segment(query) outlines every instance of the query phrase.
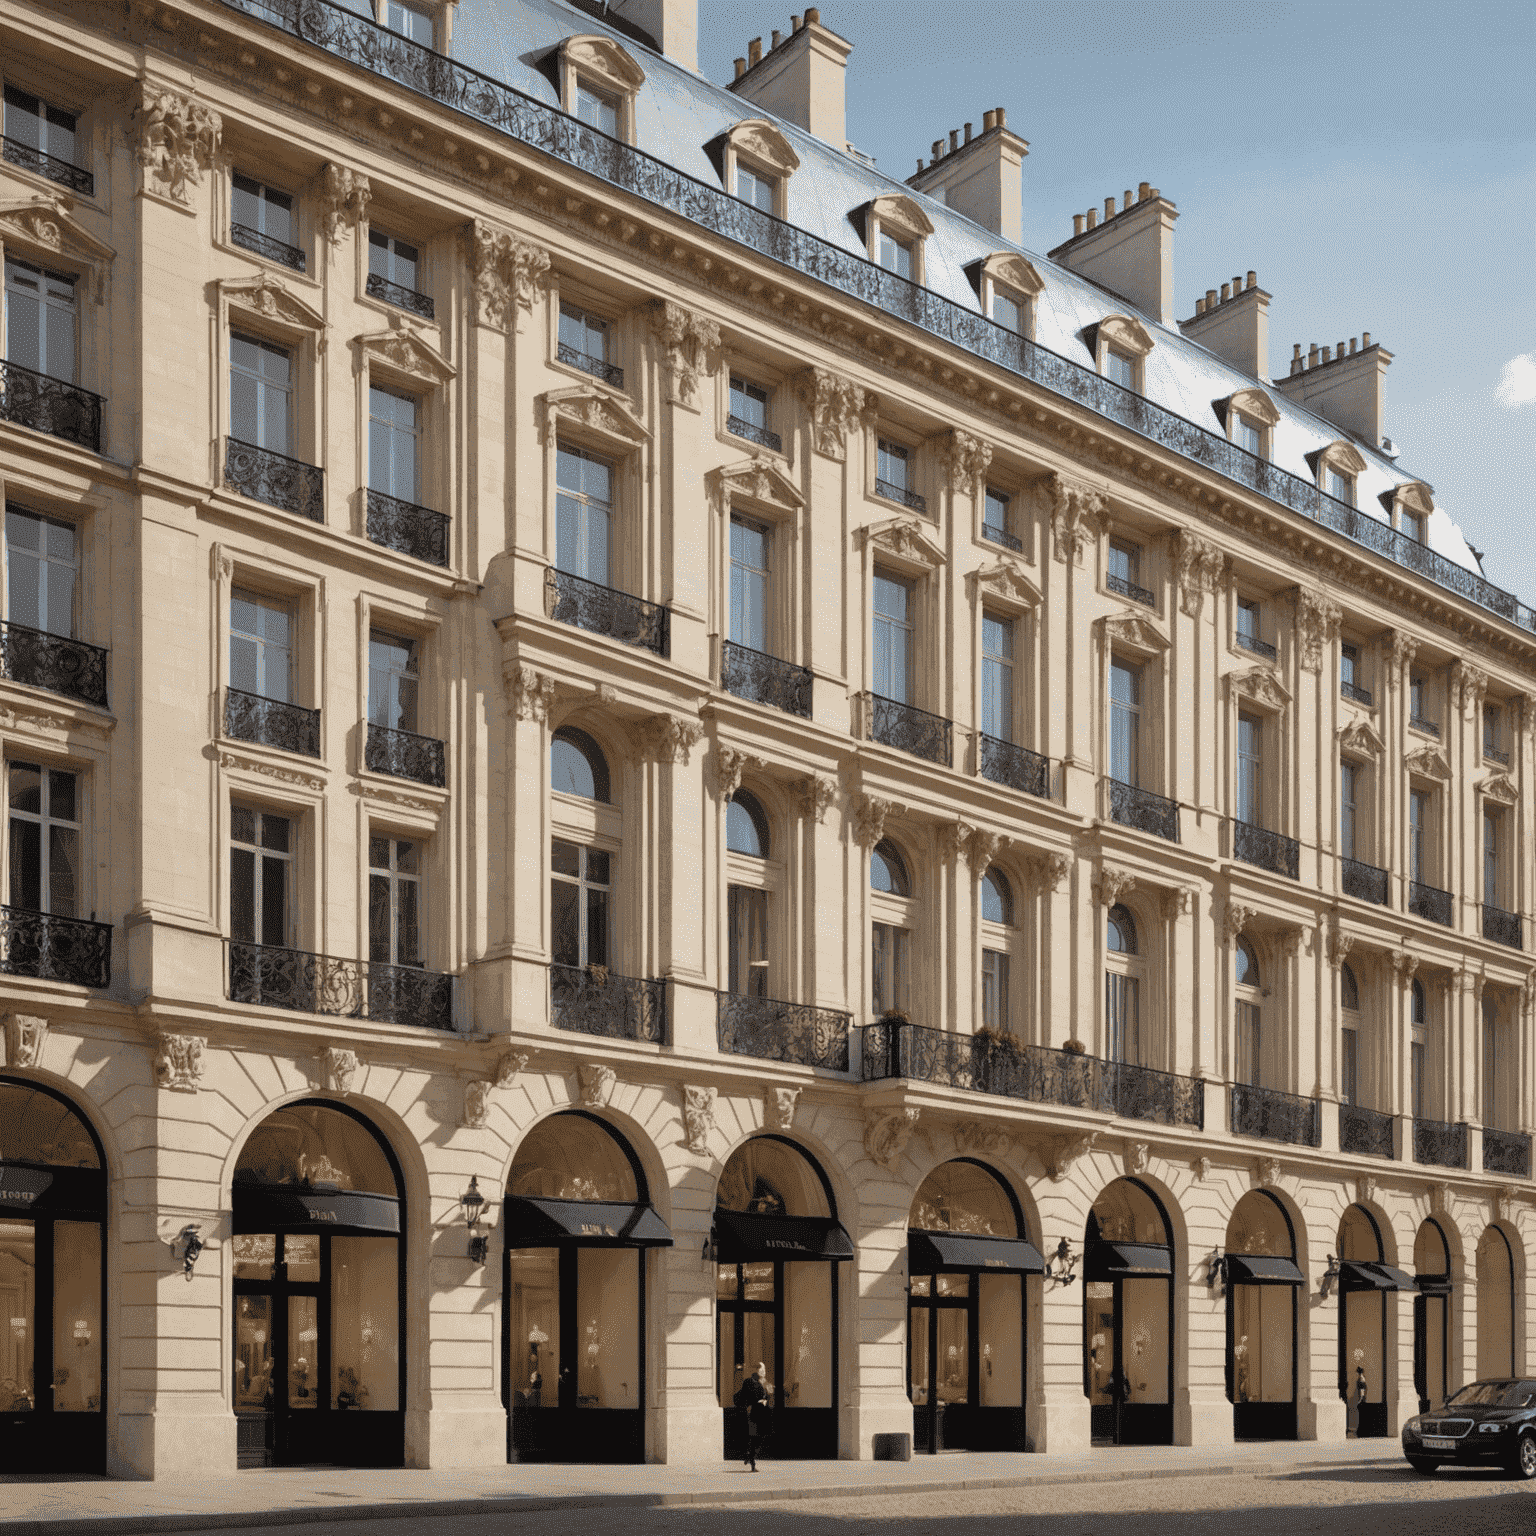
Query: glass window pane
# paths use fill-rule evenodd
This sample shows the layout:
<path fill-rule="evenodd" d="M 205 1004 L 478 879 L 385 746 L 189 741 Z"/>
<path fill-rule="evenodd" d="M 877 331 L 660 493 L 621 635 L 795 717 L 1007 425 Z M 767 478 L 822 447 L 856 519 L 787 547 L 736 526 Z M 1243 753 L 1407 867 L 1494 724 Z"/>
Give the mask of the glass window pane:
<path fill-rule="evenodd" d="M 823 1263 L 786 1263 L 784 1270 L 785 1306 L 784 1365 L 784 1401 L 786 1408 L 829 1408 L 833 1407 L 832 1357 L 832 1301 L 833 1265 Z"/>
<path fill-rule="evenodd" d="M 288 943 L 286 904 L 288 866 L 285 860 L 266 857 L 261 862 L 261 932 L 259 942 L 266 945 L 284 946 Z"/>
<path fill-rule="evenodd" d="M 57 1221 L 54 1226 L 54 1349 L 53 1408 L 56 1413 L 100 1412 L 102 1363 L 101 1288 L 101 1227 L 95 1222 Z"/>
<path fill-rule="evenodd" d="M 589 887 L 586 894 L 587 902 L 586 963 L 593 965 L 608 965 L 608 891 Z"/>
<path fill-rule="evenodd" d="M 566 966 L 578 966 L 582 964 L 580 940 L 580 888 L 576 884 L 555 878 L 551 883 L 551 952 L 553 963 Z"/>
<path fill-rule="evenodd" d="M 639 1407 L 639 1249 L 577 1248 L 576 1252 L 578 1328 L 577 1407 L 633 1409 Z"/>
<path fill-rule="evenodd" d="M 305 1410 L 318 1408 L 321 1388 L 318 1375 L 317 1297 L 290 1295 L 289 1300 L 289 1344 L 287 1368 L 287 1395 L 289 1410 Z"/>
<path fill-rule="evenodd" d="M 60 917 L 75 917 L 79 915 L 78 895 L 79 863 L 78 830 L 53 824 L 49 829 L 49 886 L 47 911 Z"/>
<path fill-rule="evenodd" d="M 337 1409 L 396 1410 L 399 1406 L 399 1285 L 398 1240 L 391 1237 L 336 1236 L 331 1239 L 331 1332 L 332 1406 Z"/>
<path fill-rule="evenodd" d="M 272 1411 L 272 1338 L 271 1297 L 263 1295 L 244 1295 L 236 1297 L 235 1338 L 234 1406 L 237 1411 Z M 253 1240 L 271 1243 L 275 1241 L 271 1235 Z M 265 1274 L 252 1274 L 252 1278 L 269 1278 L 270 1270 Z M 240 1259 L 236 1258 L 236 1274 L 240 1273 Z"/>
<path fill-rule="evenodd" d="M 559 1255 L 556 1249 L 520 1249 L 510 1252 L 509 1340 L 512 1403 L 519 1408 L 554 1408 L 558 1406 L 558 1383 L 561 1376 L 559 1326 Z"/>
<path fill-rule="evenodd" d="M 16 1414 L 33 1412 L 36 1407 L 33 1366 L 36 1340 L 36 1276 L 35 1229 L 31 1221 L 0 1220 L 0 1300 L 5 1312 L 0 1324 L 0 1411 Z"/>

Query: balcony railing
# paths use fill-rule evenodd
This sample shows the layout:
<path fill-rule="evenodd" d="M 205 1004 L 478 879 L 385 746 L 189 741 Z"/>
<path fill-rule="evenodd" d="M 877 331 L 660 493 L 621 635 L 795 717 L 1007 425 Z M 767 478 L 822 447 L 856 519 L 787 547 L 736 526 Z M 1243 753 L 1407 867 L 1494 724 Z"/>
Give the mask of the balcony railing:
<path fill-rule="evenodd" d="M 981 531 L 983 539 L 1014 551 L 1022 552 L 1024 548 L 1023 540 L 1000 526 L 983 523 Z"/>
<path fill-rule="evenodd" d="M 1531 1175 L 1531 1136 L 1525 1133 L 1506 1131 L 1485 1127 L 1483 1131 L 1483 1150 L 1482 1163 L 1484 1171 L 1524 1177 Z"/>
<path fill-rule="evenodd" d="M 1419 1164 L 1467 1169 L 1468 1126 L 1462 1122 L 1450 1123 L 1427 1119 L 1415 1119 L 1414 1124 L 1414 1161 Z"/>
<path fill-rule="evenodd" d="M 93 988 L 107 988 L 111 983 L 111 952 L 112 930 L 111 925 L 8 906 L 0 906 L 0 974 L 65 982 Z"/>
<path fill-rule="evenodd" d="M 560 362 L 599 379 L 616 388 L 622 389 L 624 382 L 623 369 L 603 358 L 582 352 L 563 342 L 558 344 L 557 355 Z"/>
<path fill-rule="evenodd" d="M 906 703 L 871 693 L 868 697 L 870 706 L 868 738 L 923 759 L 948 767 L 952 765 L 952 722 Z"/>
<path fill-rule="evenodd" d="M 108 651 L 81 641 L 12 623 L 0 624 L 0 676 L 106 709 L 107 705 L 106 668 Z"/>
<path fill-rule="evenodd" d="M 776 452 L 782 452 L 782 439 L 780 435 L 763 426 L 732 414 L 727 417 L 727 429 L 732 435 L 758 444 Z"/>
<path fill-rule="evenodd" d="M 371 489 L 367 493 L 367 536 L 371 542 L 445 569 L 449 563 L 448 535 L 451 519 L 446 515 Z"/>
<path fill-rule="evenodd" d="M 1321 1106 L 1318 1100 L 1249 1085 L 1234 1084 L 1231 1091 L 1232 1127 L 1234 1134 L 1277 1141 L 1302 1146 L 1319 1147 L 1321 1139 Z"/>
<path fill-rule="evenodd" d="M 1044 755 L 982 733 L 979 737 L 979 772 L 983 778 L 1041 798 L 1050 798 L 1050 759 Z"/>
<path fill-rule="evenodd" d="M 1177 802 L 1135 786 L 1111 779 L 1108 783 L 1111 819 L 1116 823 L 1175 842 L 1180 842 L 1179 806 Z"/>
<path fill-rule="evenodd" d="M 546 609 L 551 619 L 649 651 L 665 659 L 670 653 L 669 614 L 668 608 L 569 573 L 551 568 L 546 573 Z"/>
<path fill-rule="evenodd" d="M 1498 762 L 1505 766 L 1509 766 L 1511 760 L 1509 751 L 1486 743 L 1482 749 L 1482 756 L 1486 759 Z"/>
<path fill-rule="evenodd" d="M 1339 535 L 1357 546 L 1411 571 L 1525 629 L 1536 633 L 1536 613 L 1484 578 L 1391 527 L 1384 520 L 1329 497 L 1315 483 L 1244 450 L 1217 434 L 984 317 L 973 303 L 956 302 L 870 262 L 863 256 L 776 218 L 495 79 L 453 61 L 329 0 L 223 0 L 231 8 L 268 22 L 371 74 L 404 86 L 651 205 L 775 261 L 900 323 L 915 326 L 986 362 L 1080 406 Z"/>
<path fill-rule="evenodd" d="M 87 197 L 94 196 L 94 178 L 91 172 L 10 137 L 3 137 L 3 160 L 24 168 L 72 191 Z"/>
<path fill-rule="evenodd" d="M 445 787 L 445 749 L 442 741 L 411 732 L 387 727 L 370 722 L 367 727 L 365 750 L 365 767 L 370 771 L 437 787 Z"/>
<path fill-rule="evenodd" d="M 1451 926 L 1453 918 L 1452 896 L 1449 892 L 1416 882 L 1410 882 L 1408 905 L 1409 912 L 1424 919 L 1447 927 Z"/>
<path fill-rule="evenodd" d="M 721 667 L 721 686 L 736 697 L 769 706 L 802 718 L 811 718 L 813 673 L 808 669 L 727 640 L 722 646 Z"/>
<path fill-rule="evenodd" d="M 1154 592 L 1118 575 L 1110 573 L 1105 579 L 1108 590 L 1144 606 L 1154 607 L 1156 600 Z"/>
<path fill-rule="evenodd" d="M 100 452 L 103 405 L 102 398 L 74 384 L 48 376 L 9 361 L 0 361 L 0 419 L 60 438 L 92 452 Z"/>
<path fill-rule="evenodd" d="M 365 282 L 366 294 L 431 321 L 435 320 L 435 305 L 432 296 L 393 282 L 376 273 L 369 273 Z"/>
<path fill-rule="evenodd" d="M 1485 903 L 1482 909 L 1482 931 L 1485 939 L 1503 944 L 1514 949 L 1522 949 L 1522 924 L 1520 915 Z"/>
<path fill-rule="evenodd" d="M 1235 637 L 1237 646 L 1242 649 L 1271 661 L 1277 660 L 1277 647 L 1261 639 L 1258 636 L 1237 630 Z"/>
<path fill-rule="evenodd" d="M 1411 727 L 1420 732 L 1439 739 L 1441 735 L 1441 728 L 1439 724 L 1426 718 L 1411 715 L 1409 721 Z"/>
<path fill-rule="evenodd" d="M 875 492 L 878 497 L 898 504 L 925 515 L 927 511 L 926 497 L 905 487 L 877 478 L 875 482 Z"/>
<path fill-rule="evenodd" d="M 938 1083 L 957 1088 L 1039 1103 L 1050 1103 L 1166 1125 L 1199 1128 L 1204 1126 L 1204 1083 L 1146 1067 L 1015 1042 L 981 1034 L 964 1034 L 893 1021 L 869 1025 L 862 1030 L 863 1080 L 902 1079 Z"/>
<path fill-rule="evenodd" d="M 1239 860 L 1294 880 L 1299 879 L 1299 841 L 1243 821 L 1233 821 L 1233 855 Z"/>
<path fill-rule="evenodd" d="M 227 944 L 228 994 L 231 1001 L 284 1010 L 371 1020 L 440 1031 L 452 1031 L 452 976 L 415 967 L 346 959 L 284 947 L 229 940 Z"/>
<path fill-rule="evenodd" d="M 302 249 L 265 234 L 248 226 L 231 223 L 231 242 L 268 260 L 301 273 L 306 271 L 307 257 Z"/>
<path fill-rule="evenodd" d="M 1375 1156 L 1391 1159 L 1395 1157 L 1394 1116 L 1355 1105 L 1341 1104 L 1339 1110 L 1340 1151 L 1353 1154 Z"/>
<path fill-rule="evenodd" d="M 1342 696 L 1369 707 L 1373 705 L 1373 695 L 1371 691 L 1351 681 L 1341 680 L 1340 685 L 1340 692 Z"/>
<path fill-rule="evenodd" d="M 601 966 L 574 967 L 551 963 L 550 982 L 552 1017 L 555 1027 L 600 1037 L 665 1044 L 667 1037 L 666 984 L 662 981 L 626 977 Z"/>
<path fill-rule="evenodd" d="M 227 688 L 224 733 L 228 738 L 260 744 L 315 758 L 320 757 L 320 711 L 234 689 Z"/>
<path fill-rule="evenodd" d="M 849 1066 L 850 1015 L 840 1011 L 725 992 L 717 993 L 717 1041 L 720 1052 L 847 1072 Z"/>
<path fill-rule="evenodd" d="M 226 440 L 225 480 L 229 487 L 255 500 L 316 522 L 324 522 L 324 477 L 322 469 L 287 456 L 231 437 Z"/>
<path fill-rule="evenodd" d="M 1379 905 L 1386 905 L 1388 901 L 1389 886 L 1387 870 L 1348 858 L 1341 858 L 1341 882 L 1344 895 Z"/>

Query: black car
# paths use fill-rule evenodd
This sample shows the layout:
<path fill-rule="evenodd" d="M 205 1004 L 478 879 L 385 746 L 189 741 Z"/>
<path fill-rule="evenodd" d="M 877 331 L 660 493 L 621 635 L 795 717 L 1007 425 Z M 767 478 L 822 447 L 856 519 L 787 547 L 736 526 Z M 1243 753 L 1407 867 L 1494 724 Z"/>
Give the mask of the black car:
<path fill-rule="evenodd" d="M 1536 1379 L 1489 1379 L 1470 1384 L 1452 1395 L 1440 1409 L 1409 1419 L 1402 1432 L 1403 1452 L 1414 1471 L 1428 1474 L 1443 1466 L 1503 1465 L 1514 1476 L 1536 1480 Z"/>

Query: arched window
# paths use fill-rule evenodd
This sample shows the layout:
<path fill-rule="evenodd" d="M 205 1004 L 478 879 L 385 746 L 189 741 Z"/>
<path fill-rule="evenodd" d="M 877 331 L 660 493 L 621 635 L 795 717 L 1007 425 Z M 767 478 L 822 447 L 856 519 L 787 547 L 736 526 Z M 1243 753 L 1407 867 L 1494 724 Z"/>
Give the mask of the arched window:
<path fill-rule="evenodd" d="M 1513 1255 L 1508 1239 L 1500 1228 L 1491 1225 L 1483 1232 L 1476 1254 L 1477 1300 L 1476 1346 L 1477 1373 L 1480 1378 L 1504 1377 L 1514 1373 L 1515 1357 Z"/>
<path fill-rule="evenodd" d="M 1111 909 L 1108 918 L 1107 942 L 1110 952 L 1131 955 L 1138 954 L 1137 930 L 1133 916 L 1124 905 L 1116 905 Z"/>
<path fill-rule="evenodd" d="M 729 850 L 762 859 L 769 858 L 770 843 L 769 826 L 765 812 L 756 797 L 744 790 L 737 790 L 727 805 L 726 818 L 727 846 Z"/>
<path fill-rule="evenodd" d="M 912 909 L 910 873 L 900 852 L 889 839 L 879 842 L 870 855 L 871 921 L 871 1005 L 876 1018 L 907 1011 Z"/>
<path fill-rule="evenodd" d="M 1239 937 L 1235 949 L 1235 978 L 1238 985 L 1258 988 L 1261 984 L 1257 957 L 1251 945 L 1246 939 Z"/>
<path fill-rule="evenodd" d="M 1425 989 L 1422 982 L 1416 979 L 1412 983 L 1411 993 L 1412 1003 L 1412 1024 L 1416 1027 L 1425 1027 L 1427 1023 L 1427 1005 Z"/>
<path fill-rule="evenodd" d="M 1005 875 L 996 866 L 987 870 L 981 881 L 982 920 L 1009 926 L 1013 925 L 1013 898 L 1010 885 Z"/>
<path fill-rule="evenodd" d="M 905 862 L 900 852 L 888 838 L 877 844 L 870 857 L 870 884 L 872 890 L 902 897 L 910 896 L 910 881 Z"/>
<path fill-rule="evenodd" d="M 1008 931 L 1014 926 L 1013 894 L 1007 877 L 997 867 L 990 867 L 981 879 L 982 955 L 982 1026 L 1000 1033 L 1007 1032 L 1011 1025 L 1010 989 L 1011 949 L 1016 936 Z"/>
<path fill-rule="evenodd" d="M 1106 972 L 1106 1015 L 1107 1055 L 1110 1060 L 1137 1063 L 1142 1061 L 1141 1025 L 1139 1003 L 1141 967 L 1134 959 L 1140 953 L 1136 924 L 1131 912 L 1121 904 L 1110 909 L 1107 921 L 1106 941 L 1110 959 Z"/>
<path fill-rule="evenodd" d="M 1341 966 L 1340 979 L 1341 1007 L 1346 1011 L 1358 1012 L 1360 1007 L 1358 983 L 1355 974 L 1350 966 L 1346 963 Z"/>
<path fill-rule="evenodd" d="M 1237 989 L 1235 1016 L 1236 1082 L 1248 1086 L 1259 1086 L 1262 1048 L 1262 1016 L 1259 967 L 1256 954 L 1248 939 L 1238 936 L 1234 948 L 1234 978 Z"/>
<path fill-rule="evenodd" d="M 606 803 L 610 801 L 610 781 L 607 763 L 601 750 L 590 735 L 574 727 L 563 727 L 555 732 L 551 746 L 551 786 L 554 791 Z"/>
<path fill-rule="evenodd" d="M 1356 975 L 1347 963 L 1340 966 L 1340 1002 L 1343 1015 L 1341 1023 L 1341 1038 L 1340 1090 L 1342 1102 L 1348 1106 L 1359 1103 L 1359 991 Z"/>
<path fill-rule="evenodd" d="M 738 789 L 726 806 L 726 841 L 730 868 L 727 895 L 728 916 L 727 991 L 738 995 L 762 998 L 770 996 L 770 922 L 776 874 L 769 865 L 770 831 L 767 816 L 759 800 L 747 790 Z"/>

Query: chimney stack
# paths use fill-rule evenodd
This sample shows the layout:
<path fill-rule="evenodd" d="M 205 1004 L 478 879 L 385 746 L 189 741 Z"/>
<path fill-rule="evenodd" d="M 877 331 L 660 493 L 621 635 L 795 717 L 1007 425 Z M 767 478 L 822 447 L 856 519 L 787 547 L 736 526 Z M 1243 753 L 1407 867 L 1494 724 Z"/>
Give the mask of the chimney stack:
<path fill-rule="evenodd" d="M 610 10 L 617 16 L 639 28 L 653 38 L 664 56 L 694 72 L 698 73 L 698 0 L 610 0 Z"/>
<path fill-rule="evenodd" d="M 1163 324 L 1173 324 L 1173 225 L 1178 216 L 1176 206 L 1146 182 L 1141 182 L 1134 200 L 1129 190 L 1124 193 L 1124 207 L 1117 210 L 1114 196 L 1105 197 L 1102 223 L 1093 207 L 1086 212 L 1087 231 L 1079 232 L 1079 216 L 1074 216 L 1074 235 L 1049 253 L 1050 259 L 1078 272 L 1123 297 Z"/>
<path fill-rule="evenodd" d="M 1006 110 L 1000 107 L 984 112 L 981 135 L 974 135 L 974 124 L 965 123 L 963 143 L 959 129 L 950 131 L 947 150 L 943 139 L 933 141 L 931 163 L 908 178 L 907 185 L 938 200 L 1013 244 L 1022 244 L 1021 166 L 1030 146 L 1006 127 Z"/>
<path fill-rule="evenodd" d="M 730 89 L 762 109 L 793 122 L 843 152 L 848 148 L 846 137 L 845 80 L 847 59 L 853 45 L 821 24 L 819 9 L 810 7 L 801 15 L 792 15 L 789 36 L 774 31 L 772 48 L 763 52 L 760 38 L 752 40 L 744 69 L 740 61 Z"/>
<path fill-rule="evenodd" d="M 1261 381 L 1268 382 L 1267 365 L 1269 340 L 1267 310 L 1272 296 L 1258 287 L 1255 271 L 1249 270 L 1245 279 L 1238 276 L 1221 285 L 1219 296 L 1215 289 L 1207 289 L 1203 299 L 1197 299 L 1194 316 L 1178 324 L 1180 330 L 1241 371 Z"/>
<path fill-rule="evenodd" d="M 1372 342 L 1370 332 L 1363 332 L 1359 339 L 1339 343 L 1336 350 L 1324 346 L 1320 361 L 1317 345 L 1312 343 L 1304 359 L 1300 343 L 1294 345 L 1289 376 L 1276 381 L 1276 387 L 1286 396 L 1378 450 L 1382 445 L 1384 418 L 1384 377 L 1394 355 Z"/>

